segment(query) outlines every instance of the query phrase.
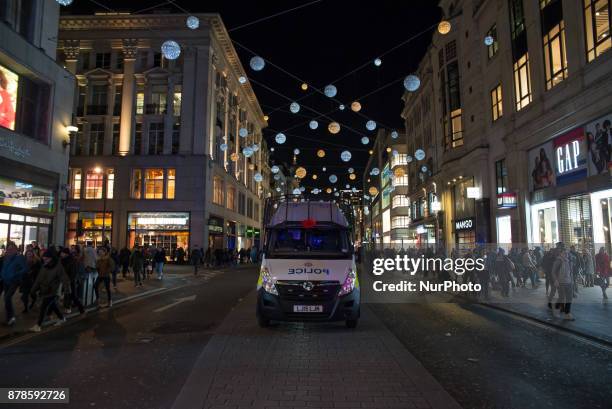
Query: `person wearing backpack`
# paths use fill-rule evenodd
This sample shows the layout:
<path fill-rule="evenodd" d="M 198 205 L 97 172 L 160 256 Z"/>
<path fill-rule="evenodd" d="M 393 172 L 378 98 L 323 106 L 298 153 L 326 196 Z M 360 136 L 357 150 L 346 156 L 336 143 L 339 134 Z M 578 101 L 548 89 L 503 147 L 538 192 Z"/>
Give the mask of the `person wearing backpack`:
<path fill-rule="evenodd" d="M 66 297 L 70 294 L 70 280 L 63 268 L 55 249 L 47 249 L 42 256 L 43 263 L 36 280 L 31 290 L 33 294 L 39 293 L 39 296 L 42 300 L 38 320 L 36 324 L 31 329 L 32 332 L 40 332 L 45 318 L 52 312 L 58 317 L 57 326 L 65 321 L 65 317 L 58 306 L 58 300 L 60 288 L 62 288 Z"/>

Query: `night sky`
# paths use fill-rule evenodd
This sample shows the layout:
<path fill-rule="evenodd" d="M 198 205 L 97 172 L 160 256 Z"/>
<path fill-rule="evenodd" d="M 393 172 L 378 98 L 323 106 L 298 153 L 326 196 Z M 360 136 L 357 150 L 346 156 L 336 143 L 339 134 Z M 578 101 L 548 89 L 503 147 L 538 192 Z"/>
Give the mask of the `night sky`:
<path fill-rule="evenodd" d="M 291 163 L 294 148 L 301 149 L 296 162 L 306 168 L 309 174 L 302 185 L 324 187 L 329 186 L 328 175 L 334 172 L 338 177 L 338 188 L 349 182 L 347 168 L 353 167 L 359 179 L 350 183 L 358 187 L 372 142 L 365 147 L 360 140 L 365 135 L 373 139 L 376 132 L 365 129 L 367 119 L 374 119 L 379 126 L 404 131 L 400 115 L 402 108 L 403 78 L 416 69 L 431 39 L 432 27 L 442 18 L 436 0 L 375 0 L 365 1 L 343 0 L 323 0 L 280 16 L 241 28 L 245 24 L 313 1 L 311 0 L 289 1 L 285 0 L 245 1 L 212 0 L 198 1 L 177 0 L 177 5 L 191 12 L 219 12 L 229 31 L 264 112 L 270 116 L 269 125 L 264 134 L 270 146 L 276 146 L 272 158 L 275 164 Z M 100 4 L 117 11 L 137 11 L 160 4 L 159 9 L 180 13 L 180 9 L 161 0 L 127 2 L 112 0 L 75 0 L 73 5 L 62 9 L 65 14 L 88 14 L 104 10 Z M 276 65 L 320 90 L 331 82 L 339 89 L 336 98 L 347 106 L 343 112 L 338 110 L 338 103 L 312 90 L 301 91 L 301 82 L 271 65 Z M 249 68 L 249 60 L 254 55 L 240 46 L 248 48 L 268 61 L 263 71 L 256 72 Z M 358 101 L 362 104 L 361 116 L 349 110 L 354 99 L 370 93 L 385 85 L 389 86 Z M 383 65 L 376 67 L 373 62 L 375 58 L 424 30 L 424 34 L 381 57 Z M 340 133 L 333 135 L 326 130 L 331 117 L 342 125 Z M 287 142 L 279 147 L 273 140 L 278 131 L 287 134 Z M 340 162 L 340 151 L 347 149 L 353 154 L 350 163 Z M 297 115 L 289 111 L 290 100 L 299 100 L 301 108 Z M 328 114 L 318 119 L 319 129 L 311 130 L 307 123 L 320 114 Z M 315 155 L 318 148 L 324 148 L 327 155 L 322 160 Z M 316 183 L 309 177 L 313 173 L 320 175 Z M 327 175 L 321 171 L 322 166 L 327 166 Z M 347 74 L 365 64 L 365 66 L 352 74 Z"/>

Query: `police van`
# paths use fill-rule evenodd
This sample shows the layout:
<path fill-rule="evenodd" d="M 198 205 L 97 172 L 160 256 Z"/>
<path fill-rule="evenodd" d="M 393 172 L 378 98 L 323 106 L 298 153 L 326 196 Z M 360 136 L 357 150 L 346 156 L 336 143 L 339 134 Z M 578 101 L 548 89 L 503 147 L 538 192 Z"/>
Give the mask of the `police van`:
<path fill-rule="evenodd" d="M 264 250 L 257 287 L 258 292 L 256 313 L 259 325 L 263 327 L 268 326 L 271 321 L 345 321 L 348 328 L 356 327 L 360 314 L 360 292 L 350 228 L 345 214 L 335 202 L 303 201 L 287 196 L 280 199 L 267 201 L 264 213 Z"/>

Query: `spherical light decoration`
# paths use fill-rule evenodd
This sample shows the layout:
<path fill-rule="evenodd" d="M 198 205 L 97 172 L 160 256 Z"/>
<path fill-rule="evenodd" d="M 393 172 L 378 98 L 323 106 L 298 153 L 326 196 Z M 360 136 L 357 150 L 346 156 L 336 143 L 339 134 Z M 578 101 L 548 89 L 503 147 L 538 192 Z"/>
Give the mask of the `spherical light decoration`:
<path fill-rule="evenodd" d="M 393 150 L 391 153 L 393 157 L 400 155 L 398 154 L 400 153 L 396 150 Z"/>
<path fill-rule="evenodd" d="M 290 111 L 295 114 L 296 112 L 297 114 L 300 110 L 300 105 L 296 102 L 292 102 L 290 105 Z"/>
<path fill-rule="evenodd" d="M 426 173 L 428 170 L 427 166 L 423 165 L 421 168 L 421 172 Z"/>
<path fill-rule="evenodd" d="M 277 174 L 280 170 L 280 168 L 276 165 L 274 165 L 271 167 L 271 171 L 273 174 Z"/>
<path fill-rule="evenodd" d="M 253 144 L 251 147 L 254 152 L 260 151 L 259 150 L 259 145 L 257 144 Z"/>
<path fill-rule="evenodd" d="M 393 139 L 397 139 L 399 137 L 399 133 L 398 132 L 394 130 L 394 131 L 391 132 L 391 138 Z"/>
<path fill-rule="evenodd" d="M 275 148 L 274 147 L 270 147 L 270 151 L 273 152 L 275 151 Z"/>
<path fill-rule="evenodd" d="M 324 167 L 326 166 L 322 167 L 322 171 L 325 172 L 326 172 L 326 167 Z"/>
<path fill-rule="evenodd" d="M 280 192 L 281 190 L 280 186 L 279 188 L 278 186 L 276 189 L 277 192 Z"/>
<path fill-rule="evenodd" d="M 484 39 L 484 43 L 486 46 L 490 46 L 493 45 L 494 41 L 494 39 L 491 35 L 487 35 Z"/>
<path fill-rule="evenodd" d="M 181 49 L 179 45 L 176 41 L 172 40 L 168 40 L 163 43 L 161 47 L 161 51 L 165 58 L 169 60 L 173 60 L 177 59 L 180 55 L 181 51 Z"/>
<path fill-rule="evenodd" d="M 246 147 L 244 148 L 243 148 L 242 152 L 245 157 L 251 157 L 253 154 L 254 153 L 252 148 L 250 147 Z"/>
<path fill-rule="evenodd" d="M 416 75 L 410 74 L 412 75 L 409 75 L 405 78 L 403 83 L 406 90 L 413 92 L 417 90 L 420 86 L 420 80 Z"/>
<path fill-rule="evenodd" d="M 345 150 L 346 151 L 342 151 L 341 156 L 341 160 L 345 162 L 349 162 L 352 156 L 352 155 L 349 151 Z"/>
<path fill-rule="evenodd" d="M 365 216 L 369 215 L 370 212 L 368 207 L 366 207 L 368 206 L 364 207 L 364 215 L 367 215 Z"/>
<path fill-rule="evenodd" d="M 415 158 L 420 161 L 424 159 L 426 155 L 423 149 L 417 149 L 415 152 Z"/>
<path fill-rule="evenodd" d="M 240 76 L 238 80 L 240 84 L 245 84 L 247 82 L 247 78 L 244 76 Z"/>
<path fill-rule="evenodd" d="M 306 169 L 303 167 L 298 167 L 296 170 L 295 175 L 296 177 L 301 179 L 305 177 L 307 173 Z"/>
<path fill-rule="evenodd" d="M 407 161 L 407 163 L 410 163 L 414 160 L 413 159 L 411 155 L 407 155 L 406 159 Z"/>
<path fill-rule="evenodd" d="M 268 121 L 269 120 L 269 116 L 268 115 L 264 115 L 263 119 L 265 120 L 263 121 Z"/>
<path fill-rule="evenodd" d="M 345 109 L 345 105 L 344 104 L 340 104 L 339 107 L 339 108 L 341 111 Z"/>
<path fill-rule="evenodd" d="M 255 56 L 250 59 L 250 67 L 255 71 L 261 71 L 265 67 L 265 63 L 264 59 L 258 56 Z"/>
<path fill-rule="evenodd" d="M 317 156 L 320 158 L 326 157 L 325 156 L 326 154 L 324 150 L 323 149 L 319 149 L 317 152 Z"/>
<path fill-rule="evenodd" d="M 279 174 L 275 174 L 273 178 L 277 181 L 281 179 L 281 176 Z"/>
<path fill-rule="evenodd" d="M 73 3 L 73 0 L 56 0 L 57 2 L 58 3 L 63 6 L 67 6 Z"/>
<path fill-rule="evenodd" d="M 294 194 L 292 195 L 300 195 L 301 193 L 300 189 L 299 188 L 295 188 L 292 193 Z"/>
<path fill-rule="evenodd" d="M 438 24 L 438 32 L 443 35 L 445 35 L 449 33 L 451 29 L 451 23 L 445 19 Z"/>
<path fill-rule="evenodd" d="M 351 103 L 351 110 L 355 112 L 359 112 L 360 111 L 362 107 L 360 103 L 361 102 L 355 101 Z"/>
<path fill-rule="evenodd" d="M 248 136 L 248 130 L 245 128 L 240 128 L 238 133 L 240 137 L 244 138 Z"/>
<path fill-rule="evenodd" d="M 379 168 L 375 167 L 371 170 L 370 174 L 374 176 L 378 176 L 380 173 L 380 172 Z"/>
<path fill-rule="evenodd" d="M 234 152 L 230 155 L 230 159 L 235 162 L 238 160 L 239 156 L 236 152 Z"/>
<path fill-rule="evenodd" d="M 368 193 L 372 196 L 376 196 L 378 194 L 378 190 L 375 186 L 371 186 L 368 191 Z"/>
<path fill-rule="evenodd" d="M 374 65 L 378 67 L 379 66 L 381 66 L 382 62 L 383 61 L 379 58 L 376 58 L 374 61 Z"/>
<path fill-rule="evenodd" d="M 326 85 L 324 89 L 324 93 L 327 97 L 332 98 L 336 96 L 337 94 L 337 88 L 333 85 Z"/>
<path fill-rule="evenodd" d="M 300 154 L 300 150 L 297 148 L 295 148 L 293 152 L 295 154 L 293 155 L 298 155 Z"/>
<path fill-rule="evenodd" d="M 221 144 L 220 147 L 221 151 L 226 151 L 228 149 L 228 145 L 225 143 Z"/>
<path fill-rule="evenodd" d="M 339 192 L 335 192 L 334 195 L 335 197 L 339 197 Z"/>
<path fill-rule="evenodd" d="M 391 153 L 392 149 L 391 147 L 387 147 L 386 150 L 387 153 Z"/>
<path fill-rule="evenodd" d="M 308 88 L 308 84 L 306 83 L 302 83 L 301 85 L 301 89 L 304 91 L 306 91 Z"/>
<path fill-rule="evenodd" d="M 405 172 L 403 168 L 399 167 L 394 170 L 394 175 L 397 177 L 401 177 L 405 175 Z"/>
<path fill-rule="evenodd" d="M 299 187 L 300 192 L 304 192 L 305 191 L 305 187 L 301 186 L 302 187 Z"/>
<path fill-rule="evenodd" d="M 346 189 L 350 189 L 350 185 L 348 184 L 346 184 L 345 187 Z"/>
<path fill-rule="evenodd" d="M 339 123 L 335 122 L 331 122 L 328 126 L 328 131 L 333 134 L 335 134 L 339 133 L 341 128 Z"/>
<path fill-rule="evenodd" d="M 317 180 L 318 176 L 315 174 L 313 174 L 312 177 L 313 180 Z"/>
<path fill-rule="evenodd" d="M 309 125 L 310 129 L 314 130 L 318 128 L 318 121 L 314 120 L 311 120 L 309 123 Z"/>
<path fill-rule="evenodd" d="M 363 145 L 367 145 L 369 142 L 369 138 L 365 136 L 361 138 L 361 142 Z"/>
<path fill-rule="evenodd" d="M 352 172 L 349 176 L 350 181 L 351 180 L 355 180 L 356 179 L 356 175 L 353 173 Z"/>
<path fill-rule="evenodd" d="M 333 174 L 329 176 L 329 179 L 330 183 L 336 183 L 337 181 L 337 176 Z"/>
<path fill-rule="evenodd" d="M 252 163 L 251 162 L 248 166 L 249 171 L 250 170 L 254 170 L 255 169 L 255 165 Z"/>
<path fill-rule="evenodd" d="M 286 138 L 285 134 L 281 133 L 278 133 L 275 137 L 275 139 L 276 143 L 280 144 L 284 144 L 286 142 Z"/>
<path fill-rule="evenodd" d="M 370 130 L 371 131 L 375 130 L 377 125 L 375 121 L 372 120 L 368 120 L 366 123 L 366 129 Z"/>
<path fill-rule="evenodd" d="M 328 187 L 326 190 L 326 193 L 330 194 L 332 191 L 332 189 Z"/>
<path fill-rule="evenodd" d="M 352 167 L 348 169 L 348 173 L 350 174 L 354 173 L 354 169 Z"/>
<path fill-rule="evenodd" d="M 197 17 L 192 15 L 187 18 L 186 23 L 187 27 L 193 30 L 198 29 L 200 24 L 199 18 Z"/>
<path fill-rule="evenodd" d="M 253 177 L 255 181 L 255 182 L 259 183 L 262 182 L 263 178 L 264 177 L 260 174 L 262 173 L 256 172 L 258 173 L 255 173 Z"/>

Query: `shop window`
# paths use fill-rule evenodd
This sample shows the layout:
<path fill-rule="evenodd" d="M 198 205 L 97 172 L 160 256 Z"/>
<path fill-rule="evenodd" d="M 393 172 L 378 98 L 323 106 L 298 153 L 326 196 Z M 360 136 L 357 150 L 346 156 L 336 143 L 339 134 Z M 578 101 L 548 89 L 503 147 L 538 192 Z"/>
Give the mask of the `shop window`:
<path fill-rule="evenodd" d="M 235 191 L 236 191 L 234 187 L 230 186 L 227 190 L 227 199 L 226 204 L 228 209 L 234 211 L 236 210 L 235 197 Z"/>
<path fill-rule="evenodd" d="M 70 168 L 70 186 L 71 184 L 70 197 L 72 199 L 81 199 L 82 170 L 81 169 Z"/>
<path fill-rule="evenodd" d="M 145 199 L 163 199 L 164 185 L 164 169 L 146 169 L 144 172 L 145 178 L 144 182 L 145 194 L 144 192 Z"/>
<path fill-rule="evenodd" d="M 101 212 L 72 212 L 68 214 L 67 239 L 68 244 L 83 244 L 90 243 L 95 247 L 102 245 L 104 238 L 108 238 L 112 237 L 112 212 L 106 212 L 105 214 Z"/>
<path fill-rule="evenodd" d="M 168 169 L 166 170 L 167 174 L 167 178 L 166 183 L 167 183 L 166 190 L 166 199 L 170 199 L 171 200 L 175 198 L 176 182 L 176 170 L 174 169 Z"/>
<path fill-rule="evenodd" d="M 85 199 L 102 199 L 103 195 L 103 184 L 104 176 L 102 172 L 97 169 L 92 169 L 87 171 L 86 175 L 85 186 Z"/>
<path fill-rule="evenodd" d="M 546 88 L 549 89 L 561 82 L 568 76 L 566 48 L 565 45 L 565 36 L 564 23 L 562 20 L 543 36 L 545 66 L 546 84 Z"/>
<path fill-rule="evenodd" d="M 495 23 L 489 30 L 485 36 L 489 36 L 493 38 L 493 42 L 491 45 L 487 46 L 487 54 L 489 59 L 492 59 L 497 53 L 499 46 L 499 44 L 497 38 L 497 31 Z"/>
<path fill-rule="evenodd" d="M 148 155 L 159 155 L 163 153 L 164 137 L 164 125 L 162 122 L 156 123 L 149 123 L 149 144 Z"/>
<path fill-rule="evenodd" d="M 223 206 L 224 205 L 223 196 L 224 198 L 223 191 L 223 181 L 221 177 L 215 176 L 213 179 L 213 203 Z"/>
<path fill-rule="evenodd" d="M 144 92 L 138 92 L 136 95 L 136 115 L 140 115 L 144 114 Z"/>
<path fill-rule="evenodd" d="M 496 188 L 497 194 L 505 193 L 508 188 L 508 179 L 507 170 L 505 162 L 505 159 L 503 159 L 495 162 L 496 184 Z"/>
<path fill-rule="evenodd" d="M 593 229 L 591 217 L 591 206 L 590 199 L 588 195 L 567 198 L 559 201 L 560 213 L 560 227 L 559 231 L 560 235 L 560 240 L 567 245 L 592 246 Z"/>
<path fill-rule="evenodd" d="M 406 175 L 404 175 L 399 177 L 395 176 L 394 179 L 394 186 L 408 186 L 408 176 Z"/>
<path fill-rule="evenodd" d="M 455 210 L 454 219 L 461 219 L 471 217 L 473 217 L 475 212 L 474 199 L 467 198 L 467 187 L 473 187 L 473 183 L 472 179 L 463 179 L 465 180 L 456 183 L 454 187 L 453 194 L 453 199 Z"/>
<path fill-rule="evenodd" d="M 133 169 L 131 174 L 130 193 L 130 197 L 133 199 L 142 199 L 142 169 Z"/>
<path fill-rule="evenodd" d="M 528 54 L 526 53 L 515 61 L 513 66 L 514 76 L 515 94 L 516 110 L 519 111 L 528 105 L 532 100 L 531 85 L 529 69 L 529 61 Z"/>
<path fill-rule="evenodd" d="M 408 164 L 407 158 L 407 154 L 403 153 L 399 154 L 391 157 L 391 167 L 406 165 Z"/>
<path fill-rule="evenodd" d="M 176 118 L 181 116 L 182 96 L 182 86 L 180 85 L 175 85 L 174 87 L 173 102 L 173 114 Z"/>
<path fill-rule="evenodd" d="M 395 195 L 392 200 L 392 208 L 402 207 L 406 207 L 409 206 L 409 200 L 407 196 L 405 195 Z"/>
<path fill-rule="evenodd" d="M 501 83 L 496 86 L 496 87 L 491 90 L 491 99 L 492 121 L 494 122 L 498 120 L 499 118 L 503 116 L 502 90 Z"/>
<path fill-rule="evenodd" d="M 410 218 L 407 216 L 396 216 L 391 219 L 391 227 L 392 229 L 401 228 L 405 228 L 409 227 L 410 222 Z"/>
<path fill-rule="evenodd" d="M 190 217 L 189 213 L 175 212 L 140 212 L 136 213 L 128 213 L 128 246 L 132 247 L 136 245 L 158 247 L 164 248 L 168 257 L 172 254 L 179 248 L 186 250 L 189 246 L 189 233 Z"/>
<path fill-rule="evenodd" d="M 612 45 L 612 40 L 610 36 L 610 20 L 611 0 L 584 0 L 584 11 L 585 33 L 587 60 L 591 62 L 600 55 L 610 49 Z"/>
<path fill-rule="evenodd" d="M 531 215 L 532 243 L 537 244 L 544 244 L 551 246 L 558 242 L 558 232 L 557 209 L 556 201 L 542 203 L 534 204 L 531 207 Z"/>

